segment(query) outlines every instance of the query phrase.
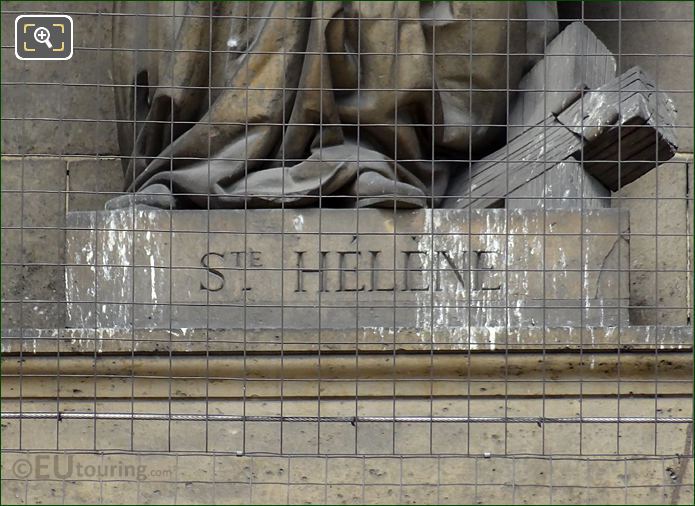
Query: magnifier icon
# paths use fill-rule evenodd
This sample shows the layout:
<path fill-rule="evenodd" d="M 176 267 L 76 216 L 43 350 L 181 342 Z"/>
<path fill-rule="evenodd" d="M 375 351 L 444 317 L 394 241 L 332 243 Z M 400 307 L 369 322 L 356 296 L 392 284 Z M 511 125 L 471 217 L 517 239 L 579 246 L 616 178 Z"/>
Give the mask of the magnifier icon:
<path fill-rule="evenodd" d="M 37 42 L 41 44 L 45 44 L 49 49 L 53 47 L 50 41 L 50 33 L 48 29 L 44 27 L 38 27 L 34 32 L 34 38 Z"/>

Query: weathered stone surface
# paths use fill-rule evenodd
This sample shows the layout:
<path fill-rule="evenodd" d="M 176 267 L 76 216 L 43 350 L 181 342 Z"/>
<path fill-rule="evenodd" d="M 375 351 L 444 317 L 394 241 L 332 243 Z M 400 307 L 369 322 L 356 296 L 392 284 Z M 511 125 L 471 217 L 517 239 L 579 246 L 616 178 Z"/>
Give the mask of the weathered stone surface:
<path fill-rule="evenodd" d="M 63 2 L 59 5 L 53 2 L 4 2 L 2 18 L 3 46 L 9 46 L 3 50 L 2 104 L 3 116 L 7 121 L 2 130 L 3 154 L 33 154 L 64 155 L 77 154 L 112 155 L 117 153 L 116 124 L 112 121 L 115 116 L 115 103 L 110 70 L 112 54 L 107 48 L 111 46 L 112 4 L 107 2 Z M 71 60 L 55 62 L 20 61 L 13 54 L 15 16 L 29 12 L 44 13 L 70 13 L 74 21 L 74 54 Z"/>
<path fill-rule="evenodd" d="M 529 327 L 517 328 L 495 327 L 445 328 L 436 330 L 422 329 L 400 329 L 393 331 L 370 327 L 354 329 L 209 329 L 205 328 L 165 329 L 89 328 L 69 329 L 4 329 L 2 336 L 2 353 L 42 354 L 67 353 L 77 354 L 126 353 L 207 353 L 280 352 L 391 351 L 520 351 L 527 352 L 560 351 L 673 350 L 690 349 L 692 345 L 692 328 L 683 326 L 640 326 L 621 327 Z"/>
<path fill-rule="evenodd" d="M 580 100 L 559 114 L 556 120 L 586 141 L 580 152 L 573 155 L 582 161 L 584 168 L 606 186 L 614 191 L 637 179 L 660 163 L 671 159 L 677 151 L 677 135 L 674 127 L 677 118 L 674 103 L 666 93 L 658 89 L 657 83 L 647 76 L 641 68 L 634 67 L 594 91 L 587 91 Z"/>
<path fill-rule="evenodd" d="M 620 210 L 564 211 L 444 210 L 424 211 L 346 210 L 162 211 L 142 209 L 69 214 L 67 283 L 69 327 L 116 327 L 213 328 L 356 329 L 361 327 L 435 329 L 484 325 L 490 326 L 617 325 L 627 297 L 627 217 Z"/>
<path fill-rule="evenodd" d="M 538 124 L 551 114 L 558 114 L 579 98 L 581 93 L 587 89 L 596 89 L 615 77 L 616 63 L 612 53 L 596 37 L 586 25 L 580 22 L 574 22 L 567 27 L 547 45 L 544 56 L 522 79 L 519 85 L 520 92 L 510 112 L 509 123 L 509 140 L 521 134 L 529 127 Z"/>
<path fill-rule="evenodd" d="M 445 207 L 462 209 L 498 206 L 512 192 L 522 188 L 562 162 L 579 160 L 585 170 L 606 187 L 615 190 L 633 181 L 654 167 L 658 162 L 670 159 L 676 152 L 676 137 L 673 128 L 675 113 L 672 102 L 665 93 L 655 93 L 655 86 L 639 68 L 635 67 L 599 88 L 588 92 L 558 115 L 550 115 L 536 126 L 529 128 L 502 148 L 471 165 L 469 171 L 463 171 L 450 182 L 447 194 L 451 196 L 444 203 Z"/>
<path fill-rule="evenodd" d="M 46 328 L 63 326 L 65 310 L 64 272 L 66 164 L 64 160 L 37 158 L 7 158 L 2 159 L 2 300 L 2 327 Z"/>
<path fill-rule="evenodd" d="M 65 213 L 66 209 L 81 210 L 103 209 L 104 201 L 123 189 L 122 171 L 118 160 L 113 158 L 76 158 L 67 157 L 2 157 L 2 249 L 3 327 L 46 328 L 64 324 L 65 303 L 64 286 Z M 25 303 L 20 315 L 20 301 L 23 297 Z"/>
<path fill-rule="evenodd" d="M 338 502 L 362 503 L 383 493 L 394 502 L 422 492 L 429 502 L 461 504 L 461 500 L 496 503 L 512 497 L 526 497 L 538 488 L 553 496 L 553 503 L 572 503 L 581 497 L 623 504 L 627 489 L 631 498 L 651 498 L 666 503 L 692 503 L 692 474 L 687 471 L 688 459 L 681 456 L 688 443 L 687 424 L 645 425 L 584 424 L 580 433 L 576 424 L 485 424 L 323 423 L 284 423 L 281 431 L 278 423 L 161 422 L 94 420 L 41 421 L 24 419 L 20 438 L 18 420 L 3 421 L 2 503 L 15 504 L 24 500 L 61 502 L 64 496 L 84 502 L 152 501 L 177 502 L 182 489 L 203 490 L 213 487 L 216 500 L 222 503 L 265 503 L 271 495 L 279 502 L 307 497 L 324 504 L 319 489 Z M 333 416 L 354 413 L 364 415 L 505 416 L 537 416 L 542 410 L 549 416 L 599 416 L 620 411 L 622 417 L 655 412 L 654 399 L 629 396 L 589 399 L 580 397 L 576 395 L 563 398 L 518 398 L 373 399 L 361 401 L 358 407 L 353 399 L 291 400 L 229 400 L 203 399 L 78 401 L 67 399 L 60 402 L 64 412 L 192 413 L 225 413 L 315 415 Z M 99 487 L 94 487 L 93 478 L 75 472 L 67 479 L 57 473 L 66 469 L 69 456 L 64 450 L 72 450 L 73 464 L 110 466 L 129 471 L 129 475 L 101 476 Z M 59 464 L 47 467 L 48 479 L 16 475 L 16 461 L 38 457 Z M 689 396 L 659 399 L 660 416 L 688 416 L 693 409 Z M 24 412 L 55 410 L 55 400 L 23 399 Z M 3 411 L 18 411 L 19 400 L 4 400 Z M 195 502 L 210 502 L 209 492 L 202 492 Z M 47 486 L 68 481 L 70 490 Z M 262 450 L 283 455 L 253 455 Z M 617 489 L 622 493 L 614 497 L 608 494 Z M 60 441 L 60 451 L 55 451 L 56 441 Z M 431 486 L 437 494 L 428 496 Z"/>
<path fill-rule="evenodd" d="M 340 397 L 355 398 L 355 382 L 359 381 L 359 397 L 423 397 L 515 395 L 576 395 L 578 382 L 586 381 L 581 390 L 586 395 L 614 396 L 623 391 L 637 391 L 647 395 L 689 395 L 692 390 L 692 365 L 689 347 L 658 349 L 658 361 L 655 366 L 655 350 L 641 350 L 637 353 L 607 354 L 601 351 L 554 353 L 541 358 L 538 353 L 474 353 L 469 356 L 467 352 L 436 354 L 429 352 L 395 354 L 360 353 L 356 366 L 355 352 L 337 353 L 319 357 L 315 354 L 294 353 L 283 356 L 265 354 L 208 356 L 190 353 L 180 357 L 138 355 L 99 356 L 95 359 L 93 354 L 55 358 L 50 356 L 4 356 L 3 361 L 4 378 L 1 390 L 4 398 L 60 396 L 88 401 L 95 396 L 106 398 L 200 398 L 213 397 L 241 399 L 282 397 L 287 398 Z M 550 386 L 543 378 L 564 378 Z M 620 366 L 620 381 L 615 380 L 615 369 Z M 61 373 L 59 382 L 56 373 L 59 369 Z M 658 373 L 659 382 L 652 381 Z"/>
<path fill-rule="evenodd" d="M 95 420 L 63 420 L 59 430 L 55 421 L 23 420 L 21 449 L 54 451 L 60 430 L 60 450 L 83 450 L 86 459 L 140 459 L 152 470 L 172 470 L 191 463 L 195 466 L 178 470 L 181 481 L 255 483 L 283 482 L 319 484 L 325 473 L 329 484 L 367 483 L 372 485 L 392 483 L 394 470 L 407 483 L 476 484 L 474 456 L 489 452 L 492 460 L 478 466 L 478 483 L 511 483 L 514 478 L 517 485 L 607 486 L 625 479 L 624 472 L 627 467 L 631 485 L 655 486 L 663 479 L 673 484 L 668 468 L 684 476 L 683 485 L 693 483 L 685 459 L 676 457 L 687 452 L 687 423 L 651 424 L 584 423 L 580 432 L 576 423 L 537 425 L 533 422 L 520 424 L 454 422 L 450 423 L 358 423 L 354 427 L 348 422 L 285 422 L 281 433 L 277 422 L 194 422 L 136 421 L 131 432 L 130 422 Z M 278 400 L 246 400 L 246 414 L 276 416 L 283 410 L 297 416 L 335 415 L 396 416 L 467 416 L 538 416 L 544 404 L 533 398 L 505 399 L 473 398 L 469 406 L 466 398 L 443 399 L 397 399 L 364 399 L 356 409 L 354 399 L 288 400 L 282 406 Z M 545 411 L 553 416 L 574 418 L 581 409 L 585 416 L 603 416 L 607 413 L 635 413 L 654 413 L 654 399 L 633 397 L 581 400 L 577 394 L 561 399 L 545 399 Z M 132 408 L 135 413 L 170 413 L 205 414 L 206 402 L 201 399 L 182 400 L 136 400 Z M 692 405 L 686 395 L 659 401 L 660 416 L 687 416 Z M 18 420 L 7 420 L 3 432 L 3 449 L 19 449 Z M 97 413 L 131 412 L 130 401 L 116 399 L 96 402 Z M 219 413 L 242 413 L 245 407 L 242 401 L 211 400 L 206 407 Z M 55 401 L 24 399 L 25 412 L 45 412 L 55 408 Z M 302 455 L 319 453 L 330 460 L 312 473 L 308 472 Z M 94 412 L 94 403 L 65 399 L 64 412 Z M 252 454 L 263 451 L 277 453 L 283 450 L 285 458 L 301 460 L 296 473 L 293 465 Z M 605 474 L 589 478 L 587 465 L 600 455 L 610 457 L 596 472 Z M 14 451 L 5 453 L 3 479 L 11 478 Z M 3 411 L 17 411 L 19 403 L 16 399 L 3 402 Z M 524 463 L 523 453 L 535 453 L 534 459 Z M 376 462 L 384 457 L 395 460 L 392 464 Z M 363 476 L 361 462 L 366 462 L 368 476 Z M 131 438 L 136 454 L 122 452 L 130 448 Z M 148 476 L 144 482 L 158 481 L 157 476 Z M 109 450 L 120 448 L 122 453 L 109 455 Z M 216 452 L 196 456 L 186 452 Z M 438 474 L 436 459 L 443 459 Z M 247 455 L 237 456 L 236 452 L 246 449 Z M 407 464 L 416 455 L 420 462 Z M 508 460 L 499 462 L 506 450 Z M 76 481 L 89 481 L 84 477 L 75 477 Z M 174 476 L 160 476 L 174 482 Z M 547 465 L 554 466 L 550 476 Z M 543 459 L 552 455 L 552 463 Z"/>
<path fill-rule="evenodd" d="M 68 211 L 84 211 L 103 210 L 105 202 L 121 194 L 125 186 L 121 162 L 119 158 L 81 158 L 68 160 L 67 165 L 69 176 L 68 200 L 67 207 Z"/>
<path fill-rule="evenodd" d="M 630 246 L 630 316 L 633 324 L 644 325 L 675 325 L 688 323 L 692 306 L 691 290 L 692 284 L 692 209 L 688 209 L 688 190 L 692 172 L 692 155 L 679 155 L 670 162 L 666 163 L 614 194 L 613 206 L 630 210 Z"/>
<path fill-rule="evenodd" d="M 581 15 L 589 27 L 614 54 L 620 54 L 619 63 L 621 72 L 635 65 L 642 66 L 657 83 L 660 90 L 666 90 L 676 103 L 678 108 L 677 129 L 680 150 L 687 153 L 693 151 L 693 11 L 689 2 L 666 1 L 662 2 L 586 2 L 581 5 L 581 13 L 578 3 L 576 15 Z M 563 7 L 571 6 L 569 2 Z"/>
<path fill-rule="evenodd" d="M 611 193 L 603 184 L 582 168 L 580 161 L 566 160 L 555 165 L 551 168 L 518 188 L 510 192 L 506 200 L 506 209 L 580 209 L 603 208 L 611 207 Z"/>
<path fill-rule="evenodd" d="M 169 188 L 163 184 L 155 184 L 135 193 L 126 193 L 105 203 L 104 209 L 108 211 L 115 210 L 132 208 L 140 206 L 169 210 L 176 209 L 177 205 L 176 199 Z"/>

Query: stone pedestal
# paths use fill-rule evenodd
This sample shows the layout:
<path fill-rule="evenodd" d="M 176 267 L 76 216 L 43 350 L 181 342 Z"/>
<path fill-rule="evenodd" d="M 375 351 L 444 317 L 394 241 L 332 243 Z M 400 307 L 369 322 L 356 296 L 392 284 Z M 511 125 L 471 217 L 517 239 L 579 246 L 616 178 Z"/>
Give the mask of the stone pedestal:
<path fill-rule="evenodd" d="M 557 326 L 613 326 L 627 323 L 629 250 L 627 239 L 627 213 L 616 209 L 534 211 L 530 210 L 427 210 L 407 211 L 318 209 L 290 210 L 161 211 L 138 207 L 134 210 L 68 213 L 66 276 L 69 326 L 80 328 L 130 327 L 141 328 L 322 329 L 459 329 L 471 326 L 512 327 Z"/>

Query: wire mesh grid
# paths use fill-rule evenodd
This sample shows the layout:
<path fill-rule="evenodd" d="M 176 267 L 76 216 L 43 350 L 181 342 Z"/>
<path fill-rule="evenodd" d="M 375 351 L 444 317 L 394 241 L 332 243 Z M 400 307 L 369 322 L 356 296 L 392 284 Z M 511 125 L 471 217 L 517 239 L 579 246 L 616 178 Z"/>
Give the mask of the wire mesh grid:
<path fill-rule="evenodd" d="M 680 2 L 373 2 L 51 3 L 5 2 L 2 12 L 3 503 L 63 502 L 428 503 L 692 503 L 692 4 Z M 69 61 L 23 62 L 15 58 L 17 15 L 68 14 L 74 24 L 74 54 Z"/>

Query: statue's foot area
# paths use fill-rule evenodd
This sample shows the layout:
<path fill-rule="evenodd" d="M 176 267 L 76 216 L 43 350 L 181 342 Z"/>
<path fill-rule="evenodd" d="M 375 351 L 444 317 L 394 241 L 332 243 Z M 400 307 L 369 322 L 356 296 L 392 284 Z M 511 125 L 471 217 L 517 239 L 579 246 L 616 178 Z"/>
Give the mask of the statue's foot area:
<path fill-rule="evenodd" d="M 136 193 L 116 197 L 106 202 L 105 206 L 105 210 L 114 210 L 127 208 L 135 206 L 144 206 L 170 210 L 176 208 L 176 200 L 171 191 L 165 184 L 153 184 Z"/>

